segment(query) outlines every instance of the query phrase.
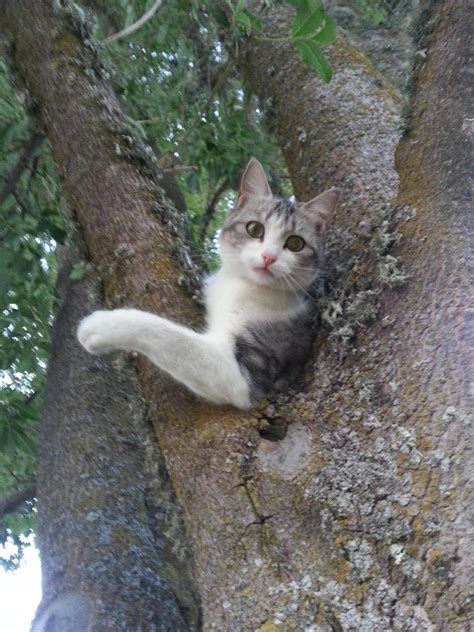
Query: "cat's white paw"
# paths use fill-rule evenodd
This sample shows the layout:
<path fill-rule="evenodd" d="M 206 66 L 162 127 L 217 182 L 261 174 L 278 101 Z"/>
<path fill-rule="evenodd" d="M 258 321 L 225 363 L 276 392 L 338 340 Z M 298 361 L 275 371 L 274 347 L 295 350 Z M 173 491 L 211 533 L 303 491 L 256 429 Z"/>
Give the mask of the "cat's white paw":
<path fill-rule="evenodd" d="M 77 332 L 77 337 L 81 345 L 90 353 L 99 354 L 109 352 L 119 348 L 117 337 L 117 319 L 113 311 L 99 310 L 84 318 L 80 323 Z"/>

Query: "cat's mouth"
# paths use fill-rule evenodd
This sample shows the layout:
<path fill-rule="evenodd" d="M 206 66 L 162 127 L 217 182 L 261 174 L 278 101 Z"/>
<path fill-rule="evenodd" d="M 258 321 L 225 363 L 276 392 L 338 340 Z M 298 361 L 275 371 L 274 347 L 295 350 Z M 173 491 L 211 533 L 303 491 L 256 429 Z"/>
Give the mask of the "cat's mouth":
<path fill-rule="evenodd" d="M 277 278 L 273 272 L 267 268 L 255 266 L 251 268 L 252 272 L 253 281 L 260 285 L 265 286 L 273 286 Z"/>
<path fill-rule="evenodd" d="M 263 267 L 254 267 L 253 269 L 257 274 L 261 274 L 262 276 L 267 277 L 274 276 L 270 269 Z"/>

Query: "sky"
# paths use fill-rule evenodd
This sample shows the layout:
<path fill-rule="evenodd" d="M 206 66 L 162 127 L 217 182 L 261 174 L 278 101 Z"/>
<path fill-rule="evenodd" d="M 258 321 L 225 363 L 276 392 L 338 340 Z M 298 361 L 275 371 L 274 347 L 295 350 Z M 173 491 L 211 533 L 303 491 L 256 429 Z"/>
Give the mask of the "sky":
<path fill-rule="evenodd" d="M 24 558 L 18 570 L 14 572 L 5 571 L 0 567 L 0 632 L 29 632 L 31 622 L 41 598 L 41 583 L 40 564 L 38 550 L 32 546 L 25 549 Z"/>

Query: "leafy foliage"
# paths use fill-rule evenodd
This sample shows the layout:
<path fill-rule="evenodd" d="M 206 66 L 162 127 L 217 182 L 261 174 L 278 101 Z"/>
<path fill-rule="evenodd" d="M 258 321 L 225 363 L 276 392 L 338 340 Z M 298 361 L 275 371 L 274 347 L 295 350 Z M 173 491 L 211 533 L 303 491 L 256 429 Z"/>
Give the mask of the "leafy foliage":
<path fill-rule="evenodd" d="M 114 44 L 108 51 L 116 71 L 114 77 L 115 89 L 126 101 L 128 116 L 143 136 L 148 138 L 161 156 L 160 161 L 164 168 L 176 173 L 185 196 L 194 236 L 194 246 L 205 255 L 214 235 L 210 234 L 204 249 L 202 246 L 202 217 L 217 192 L 221 190 L 216 206 L 229 189 L 236 187 L 243 167 L 251 155 L 257 154 L 264 164 L 282 167 L 282 162 L 277 147 L 264 129 L 262 117 L 255 100 L 248 92 L 238 76 L 235 62 L 219 39 L 219 23 L 211 19 L 216 12 L 214 4 L 210 3 L 211 9 L 203 3 L 175 2 L 161 7 L 159 23 L 148 23 L 131 41 Z"/>
<path fill-rule="evenodd" d="M 55 251 L 56 240 L 61 241 L 65 236 L 61 218 L 59 190 L 52 160 L 46 146 L 36 132 L 32 130 L 30 121 L 14 94 L 8 79 L 5 65 L 0 63 L 0 334 L 0 498 L 35 477 L 35 430 L 44 382 L 49 350 L 49 329 L 54 301 L 54 284 L 56 269 Z M 16 546 L 23 547 L 18 533 L 27 534 L 32 527 L 34 514 L 31 506 L 19 514 L 5 518 L 0 529 L 0 542 L 4 542 L 9 535 L 15 538 Z M 18 557 L 15 553 L 7 563 L 12 565 Z"/>
<path fill-rule="evenodd" d="M 0 543 L 4 548 L 0 552 L 0 566 L 7 570 L 16 570 L 19 566 L 21 562 L 25 548 L 31 545 L 31 538 L 28 537 L 34 533 L 34 501 L 25 503 L 24 507 L 19 511 L 7 515 L 2 521 L 2 525 L 0 525 Z"/>
<path fill-rule="evenodd" d="M 304 62 L 315 69 L 324 82 L 328 83 L 332 77 L 332 70 L 322 50 L 320 45 L 332 44 L 336 38 L 336 25 L 334 19 L 326 13 L 322 4 L 319 0 L 294 0 L 290 3 L 296 7 L 296 13 L 293 24 L 291 37 Z"/>
<path fill-rule="evenodd" d="M 248 35 L 252 35 L 259 38 L 278 40 L 287 40 L 292 42 L 301 56 L 304 62 L 314 69 L 325 83 L 329 82 L 332 76 L 332 69 L 320 46 L 334 43 L 336 36 L 336 24 L 333 18 L 328 15 L 321 0 L 287 0 L 287 4 L 291 5 L 295 10 L 295 15 L 290 33 L 277 35 L 273 34 L 262 33 L 262 23 L 260 17 L 251 13 L 247 8 L 245 0 L 238 0 L 237 4 L 227 0 L 231 18 L 226 24 L 225 17 L 220 16 L 220 23 L 224 26 L 233 27 L 235 41 L 239 41 L 239 29 L 244 31 Z M 270 2 L 262 9 L 262 13 L 271 6 Z"/>

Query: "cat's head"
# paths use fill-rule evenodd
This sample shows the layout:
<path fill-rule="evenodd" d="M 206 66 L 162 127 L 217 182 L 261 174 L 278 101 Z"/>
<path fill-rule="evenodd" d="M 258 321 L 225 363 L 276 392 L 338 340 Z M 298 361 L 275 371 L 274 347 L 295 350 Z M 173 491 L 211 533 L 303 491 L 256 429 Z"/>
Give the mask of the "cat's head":
<path fill-rule="evenodd" d="M 248 280 L 256 284 L 283 290 L 303 291 L 312 283 L 321 267 L 323 252 L 323 240 L 326 224 L 334 214 L 340 194 L 339 189 L 331 189 L 304 204 L 274 197 L 271 192 L 262 165 L 253 157 L 248 164 L 241 181 L 237 206 L 227 218 L 223 226 L 220 239 L 220 253 L 223 265 L 228 273 Z"/>

